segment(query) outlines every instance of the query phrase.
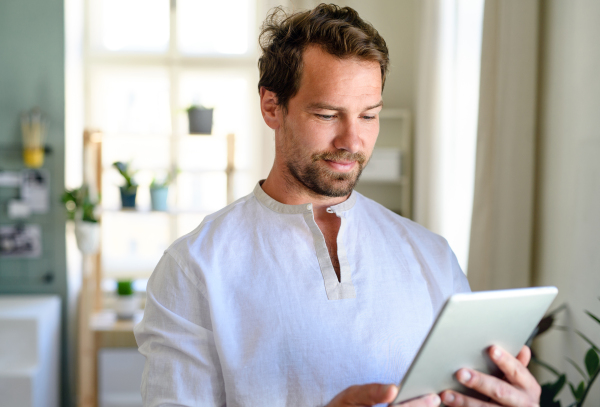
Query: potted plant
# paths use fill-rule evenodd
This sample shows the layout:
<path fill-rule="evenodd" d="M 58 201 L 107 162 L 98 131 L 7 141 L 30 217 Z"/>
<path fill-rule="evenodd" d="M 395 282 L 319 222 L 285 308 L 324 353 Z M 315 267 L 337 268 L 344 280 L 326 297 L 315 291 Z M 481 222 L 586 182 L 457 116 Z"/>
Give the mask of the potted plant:
<path fill-rule="evenodd" d="M 120 191 L 122 206 L 124 208 L 135 208 L 136 204 L 136 197 L 138 184 L 135 182 L 134 178 L 135 172 L 131 170 L 131 166 L 130 163 L 126 163 L 119 161 L 113 163 L 113 165 L 119 172 L 123 177 L 125 181 L 125 185 L 120 186 Z"/>
<path fill-rule="evenodd" d="M 82 187 L 65 191 L 62 197 L 62 201 L 65 205 L 67 212 L 68 219 L 75 221 L 75 234 L 78 247 L 83 254 L 94 254 L 98 252 L 100 240 L 100 229 L 98 215 L 99 203 L 100 199 L 93 200 L 90 196 L 88 187 L 84 185 Z"/>
<path fill-rule="evenodd" d="M 567 357 L 566 359 L 577 371 L 581 377 L 573 381 L 564 373 L 560 372 L 554 367 L 536 357 L 534 353 L 531 360 L 554 375 L 556 379 L 554 382 L 546 383 L 541 385 L 542 391 L 540 401 L 540 407 L 562 407 L 561 401 L 558 398 L 563 388 L 568 387 L 575 401 L 568 406 L 571 407 L 587 407 L 590 403 L 585 403 L 586 399 L 589 394 L 590 389 L 600 374 L 600 347 L 593 342 L 585 334 L 578 330 L 573 331 L 578 336 L 590 346 L 583 357 L 583 368 L 573 360 Z M 553 328 L 569 332 L 564 326 L 559 326 L 555 325 L 558 314 L 566 309 L 566 305 L 563 304 L 541 320 L 528 342 L 527 345 L 531 346 L 532 340 Z M 584 312 L 596 323 L 600 324 L 600 317 L 587 310 Z"/>
<path fill-rule="evenodd" d="M 199 105 L 191 105 L 187 110 L 189 122 L 189 134 L 201 134 L 208 135 L 212 133 L 213 110 L 211 107 L 210 109 Z"/>
<path fill-rule="evenodd" d="M 138 308 L 138 299 L 133 290 L 133 281 L 128 279 L 117 281 L 117 293 L 115 304 L 115 310 L 118 319 L 132 319 Z"/>
<path fill-rule="evenodd" d="M 152 181 L 150 185 L 151 207 L 153 211 L 167 211 L 167 207 L 168 189 L 170 185 L 174 178 L 170 171 L 164 179 L 160 180 L 155 176 Z"/>

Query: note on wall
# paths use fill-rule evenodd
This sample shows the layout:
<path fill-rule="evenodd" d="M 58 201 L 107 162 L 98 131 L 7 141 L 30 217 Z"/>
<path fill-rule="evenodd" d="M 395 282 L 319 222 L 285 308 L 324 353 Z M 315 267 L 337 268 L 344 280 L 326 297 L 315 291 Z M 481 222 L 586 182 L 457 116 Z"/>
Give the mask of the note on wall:
<path fill-rule="evenodd" d="M 32 213 L 47 213 L 49 210 L 49 173 L 45 170 L 24 170 L 22 173 L 21 200 L 27 203 Z"/>
<path fill-rule="evenodd" d="M 6 257 L 33 258 L 40 257 L 42 253 L 41 234 L 41 227 L 38 225 L 4 225 L 0 227 L 0 257 Z"/>

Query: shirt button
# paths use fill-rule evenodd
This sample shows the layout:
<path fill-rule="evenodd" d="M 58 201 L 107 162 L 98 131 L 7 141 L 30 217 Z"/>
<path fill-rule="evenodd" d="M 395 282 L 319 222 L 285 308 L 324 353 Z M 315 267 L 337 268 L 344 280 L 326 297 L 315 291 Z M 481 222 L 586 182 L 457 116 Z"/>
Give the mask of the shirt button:
<path fill-rule="evenodd" d="M 334 211 L 329 207 L 325 210 L 329 213 L 334 213 Z"/>
<path fill-rule="evenodd" d="M 312 209 L 312 204 L 310 203 L 308 204 L 307 205 L 307 209 L 310 210 Z"/>

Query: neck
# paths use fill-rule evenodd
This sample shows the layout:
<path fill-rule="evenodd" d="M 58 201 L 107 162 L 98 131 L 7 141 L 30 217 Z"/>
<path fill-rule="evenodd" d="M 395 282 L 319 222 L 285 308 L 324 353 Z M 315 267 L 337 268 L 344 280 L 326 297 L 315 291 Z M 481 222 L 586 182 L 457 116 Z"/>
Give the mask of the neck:
<path fill-rule="evenodd" d="M 309 189 L 295 178 L 289 171 L 284 171 L 277 168 L 276 163 L 271 170 L 268 177 L 261 186 L 264 192 L 277 201 L 289 205 L 295 205 L 308 203 L 312 203 L 316 215 L 320 216 L 326 213 L 326 209 L 331 206 L 336 205 L 347 200 L 349 196 L 339 197 L 331 197 L 320 195 Z"/>

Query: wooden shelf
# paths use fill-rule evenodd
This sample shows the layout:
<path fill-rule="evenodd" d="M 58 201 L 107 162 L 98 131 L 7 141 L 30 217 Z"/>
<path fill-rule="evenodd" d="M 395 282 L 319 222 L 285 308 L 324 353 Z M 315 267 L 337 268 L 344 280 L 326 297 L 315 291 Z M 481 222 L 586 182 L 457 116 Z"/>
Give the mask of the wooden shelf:
<path fill-rule="evenodd" d="M 132 332 L 135 325 L 140 322 L 143 316 L 143 311 L 138 311 L 132 319 L 124 320 L 118 319 L 115 311 L 106 309 L 92 314 L 90 318 L 89 325 L 90 330 L 96 332 Z"/>

